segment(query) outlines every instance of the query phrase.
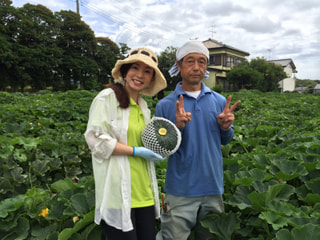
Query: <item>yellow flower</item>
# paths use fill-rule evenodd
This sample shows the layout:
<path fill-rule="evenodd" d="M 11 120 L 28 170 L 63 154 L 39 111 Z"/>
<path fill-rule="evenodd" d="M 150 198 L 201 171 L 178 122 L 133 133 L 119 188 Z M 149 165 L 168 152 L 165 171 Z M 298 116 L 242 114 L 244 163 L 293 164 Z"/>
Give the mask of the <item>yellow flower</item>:
<path fill-rule="evenodd" d="M 49 209 L 47 208 L 43 209 L 42 209 L 40 214 L 38 214 L 38 216 L 42 216 L 42 217 L 46 218 L 49 213 Z"/>
<path fill-rule="evenodd" d="M 34 123 L 30 122 L 29 125 L 32 125 Z"/>
<path fill-rule="evenodd" d="M 77 216 L 73 217 L 73 221 L 75 224 L 78 220 L 79 222 L 79 218 L 80 217 Z"/>
<path fill-rule="evenodd" d="M 244 111 L 247 109 L 243 108 L 243 112 Z"/>
<path fill-rule="evenodd" d="M 167 130 L 164 128 L 160 128 L 158 131 L 158 132 L 161 136 L 165 136 L 167 134 Z"/>
<path fill-rule="evenodd" d="M 38 123 L 38 126 L 41 126 L 41 123 Z"/>

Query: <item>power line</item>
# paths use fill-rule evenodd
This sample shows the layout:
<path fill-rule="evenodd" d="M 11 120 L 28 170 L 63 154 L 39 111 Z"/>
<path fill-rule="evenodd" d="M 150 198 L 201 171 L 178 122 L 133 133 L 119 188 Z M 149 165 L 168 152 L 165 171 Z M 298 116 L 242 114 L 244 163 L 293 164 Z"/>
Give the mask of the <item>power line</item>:
<path fill-rule="evenodd" d="M 136 33 L 137 34 L 144 34 L 149 36 L 151 40 L 156 41 L 164 41 L 172 44 L 172 40 L 170 40 L 162 35 L 163 36 L 157 36 L 160 34 L 154 34 L 156 33 L 144 30 L 142 30 L 137 24 L 137 27 L 132 24 L 132 22 L 128 21 L 129 20 L 123 18 L 101 9 L 86 0 L 81 0 L 81 6 L 83 6 L 84 7 L 105 19 L 114 23 L 116 23 L 132 32 Z M 127 7 L 127 9 L 123 11 L 122 9 L 118 10 L 123 12 L 131 17 L 130 19 L 134 18 L 143 23 L 145 23 L 145 20 L 143 20 L 139 17 L 135 15 L 131 14 L 131 12 L 135 12 L 133 8 Z M 161 26 L 164 27 L 169 30 L 172 31 L 172 30 L 173 29 L 166 25 L 165 26 Z M 182 34 L 186 36 L 187 38 L 187 34 L 181 32 L 175 31 L 179 33 L 177 34 Z M 175 39 L 179 38 L 181 37 L 177 37 Z M 146 27 L 146 25 L 143 26 Z"/>

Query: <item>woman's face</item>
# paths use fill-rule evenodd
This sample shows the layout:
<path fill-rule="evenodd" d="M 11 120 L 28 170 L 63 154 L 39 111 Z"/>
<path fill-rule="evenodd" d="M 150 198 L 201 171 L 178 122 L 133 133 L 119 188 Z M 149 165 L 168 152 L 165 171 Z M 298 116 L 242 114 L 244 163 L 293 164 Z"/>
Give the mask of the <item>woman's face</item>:
<path fill-rule="evenodd" d="M 125 77 L 126 81 L 126 89 L 130 92 L 139 92 L 143 90 L 148 87 L 153 80 L 154 78 L 154 69 L 142 62 L 136 62 L 131 65 Z"/>

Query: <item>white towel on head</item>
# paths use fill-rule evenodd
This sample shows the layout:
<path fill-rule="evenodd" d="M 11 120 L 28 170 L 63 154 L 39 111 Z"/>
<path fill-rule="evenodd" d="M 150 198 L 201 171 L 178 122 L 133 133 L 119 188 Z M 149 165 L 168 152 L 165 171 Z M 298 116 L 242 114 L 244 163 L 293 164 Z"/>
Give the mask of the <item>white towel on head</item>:
<path fill-rule="evenodd" d="M 200 41 L 193 40 L 187 42 L 177 50 L 176 55 L 176 60 L 179 61 L 184 57 L 189 54 L 192 53 L 198 53 L 202 54 L 206 56 L 208 61 L 209 61 L 209 52 L 206 46 Z M 179 70 L 177 64 L 176 66 L 176 62 L 168 72 L 171 77 L 176 76 L 179 74 Z M 209 75 L 209 71 L 206 70 L 206 72 L 204 78 L 207 79 L 208 79 Z"/>
<path fill-rule="evenodd" d="M 178 49 L 176 53 L 176 60 L 180 60 L 187 55 L 191 53 L 199 53 L 204 55 L 208 58 L 206 59 L 209 60 L 209 51 L 205 45 L 200 41 L 193 40 L 187 42 Z"/>

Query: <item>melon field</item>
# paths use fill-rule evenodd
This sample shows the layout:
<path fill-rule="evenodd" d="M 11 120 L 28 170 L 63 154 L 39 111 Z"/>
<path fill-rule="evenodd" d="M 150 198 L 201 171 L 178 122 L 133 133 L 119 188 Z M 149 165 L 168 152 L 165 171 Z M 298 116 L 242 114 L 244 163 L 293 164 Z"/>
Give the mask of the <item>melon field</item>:
<path fill-rule="evenodd" d="M 222 148 L 224 159 L 225 213 L 221 214 L 212 213 L 201 220 L 201 225 L 217 239 L 286 240 L 320 240 L 320 97 L 309 94 L 287 93 L 264 93 L 257 91 L 241 91 L 223 95 L 232 95 L 232 101 L 241 100 L 241 104 L 234 113 L 236 118 L 234 140 Z M 101 228 L 94 223 L 94 186 L 90 154 L 83 135 L 85 131 L 90 104 L 97 92 L 80 91 L 56 92 L 43 91 L 33 94 L 0 92 L 0 240 L 28 239 L 47 240 L 88 240 L 104 239 Z M 159 187 L 162 195 L 165 178 L 166 160 L 156 165 Z M 156 101 L 145 97 L 153 114 Z"/>

